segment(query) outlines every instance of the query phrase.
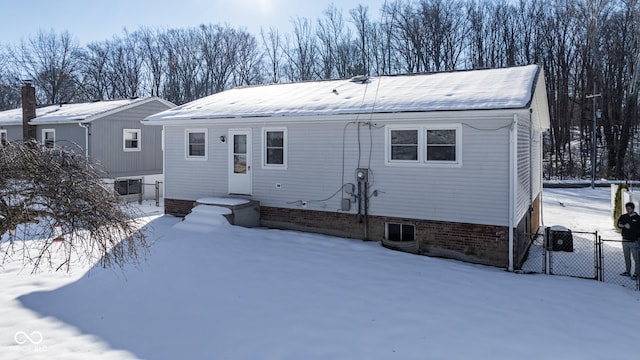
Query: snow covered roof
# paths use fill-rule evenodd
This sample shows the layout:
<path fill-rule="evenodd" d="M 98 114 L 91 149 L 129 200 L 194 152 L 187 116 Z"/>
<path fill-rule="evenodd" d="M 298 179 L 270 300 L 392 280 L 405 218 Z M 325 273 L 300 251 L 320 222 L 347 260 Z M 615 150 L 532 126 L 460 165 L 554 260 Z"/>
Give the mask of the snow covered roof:
<path fill-rule="evenodd" d="M 250 117 L 270 117 L 402 112 L 455 110 L 471 110 L 524 108 L 530 106 L 540 66 L 529 65 L 509 68 L 424 74 L 388 76 L 354 79 L 330 80 L 240 87 L 214 94 L 192 102 L 147 117 L 144 122 L 148 123 L 187 120 Z"/>
<path fill-rule="evenodd" d="M 40 115 L 38 113 L 36 118 L 30 121 L 32 125 L 92 121 L 117 111 L 121 111 L 134 106 L 154 100 L 162 101 L 172 106 L 174 105 L 161 99 L 153 97 L 140 98 L 119 100 L 88 102 L 88 103 L 67 104 L 57 105 L 52 107 L 46 107 L 47 111 Z"/>
<path fill-rule="evenodd" d="M 86 122 L 95 120 L 103 116 L 154 100 L 160 101 L 172 107 L 176 105 L 162 99 L 155 97 L 142 98 L 81 103 L 72 104 L 50 105 L 36 109 L 36 118 L 32 119 L 29 123 L 33 125 L 61 123 Z M 22 125 L 22 108 L 0 112 L 0 125 Z"/>
<path fill-rule="evenodd" d="M 3 111 L 0 112 L 0 126 L 22 125 L 22 108 L 17 108 L 19 109 L 15 109 Z M 57 105 L 55 106 L 49 106 L 36 109 L 36 116 L 39 116 L 51 111 L 58 107 Z"/>

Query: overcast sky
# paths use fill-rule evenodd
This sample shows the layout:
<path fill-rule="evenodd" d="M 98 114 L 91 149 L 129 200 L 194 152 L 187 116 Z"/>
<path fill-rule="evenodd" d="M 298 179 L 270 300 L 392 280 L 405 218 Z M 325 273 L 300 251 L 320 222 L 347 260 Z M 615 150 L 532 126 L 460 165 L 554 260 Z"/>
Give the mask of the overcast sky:
<path fill-rule="evenodd" d="M 272 27 L 283 33 L 292 31 L 291 20 L 297 17 L 308 18 L 314 22 L 332 2 L 338 10 L 342 10 L 345 21 L 350 19 L 348 11 L 361 4 L 369 7 L 369 15 L 374 21 L 380 14 L 380 9 L 386 0 L 206 0 L 55 0 L 0 0 L 0 44 L 12 44 L 36 34 L 40 30 L 62 32 L 67 30 L 83 45 L 93 41 L 100 41 L 110 39 L 115 35 L 122 35 L 125 28 L 129 31 L 134 31 L 141 26 L 166 28 L 182 28 L 195 27 L 201 24 L 228 24 L 234 28 L 243 27 L 257 36 L 261 27 L 267 30 Z"/>

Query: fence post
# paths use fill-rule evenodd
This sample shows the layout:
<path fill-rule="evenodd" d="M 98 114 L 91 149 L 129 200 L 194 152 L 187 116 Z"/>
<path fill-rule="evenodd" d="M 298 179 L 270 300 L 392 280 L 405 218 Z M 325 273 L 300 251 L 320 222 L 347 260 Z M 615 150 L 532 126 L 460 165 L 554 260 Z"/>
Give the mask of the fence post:
<path fill-rule="evenodd" d="M 599 236 L 597 230 L 595 233 L 595 256 L 596 276 L 596 280 L 600 281 L 604 281 L 604 259 L 602 251 L 602 240 L 601 236 Z"/>
<path fill-rule="evenodd" d="M 549 247 L 550 236 L 549 235 L 550 228 L 549 227 L 545 227 L 544 231 L 543 248 L 543 255 L 544 253 L 543 259 L 544 263 L 543 265 L 545 274 L 550 275 L 551 273 L 551 268 L 550 263 L 551 263 Z"/>
<path fill-rule="evenodd" d="M 155 201 L 156 207 L 159 207 L 160 188 L 159 184 L 161 183 L 157 180 L 156 179 L 155 186 Z"/>

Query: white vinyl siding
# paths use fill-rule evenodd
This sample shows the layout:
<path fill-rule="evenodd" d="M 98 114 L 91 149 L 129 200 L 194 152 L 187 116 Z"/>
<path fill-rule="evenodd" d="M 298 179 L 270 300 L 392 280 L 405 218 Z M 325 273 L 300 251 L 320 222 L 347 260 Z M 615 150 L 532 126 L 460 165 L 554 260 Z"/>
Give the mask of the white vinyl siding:
<path fill-rule="evenodd" d="M 207 160 L 207 129 L 187 129 L 185 132 L 185 155 L 186 159 L 193 160 Z"/>
<path fill-rule="evenodd" d="M 263 148 L 262 157 L 262 164 L 264 168 L 279 169 L 287 169 L 287 133 L 286 128 L 263 128 L 262 150 Z"/>
<path fill-rule="evenodd" d="M 141 151 L 141 129 L 123 129 L 123 151 Z"/>
<path fill-rule="evenodd" d="M 369 169 L 369 215 L 440 221 L 453 221 L 472 224 L 508 225 L 509 153 L 509 126 L 513 120 L 513 111 L 467 111 L 429 113 L 377 114 L 371 122 L 377 126 L 356 125 L 348 115 L 343 120 L 303 122 L 296 118 L 274 123 L 269 129 L 286 128 L 287 168 L 279 172 L 259 165 L 252 168 L 252 197 L 266 207 L 300 208 L 301 199 L 306 201 L 308 210 L 334 212 L 341 207 L 341 198 L 350 198 L 350 186 L 342 184 L 357 184 L 354 171 L 358 168 Z M 230 142 L 222 143 L 217 139 L 236 125 L 235 120 L 226 124 L 203 125 L 201 131 L 206 130 L 208 147 L 206 163 L 184 161 L 185 131 L 195 129 L 178 125 L 165 125 L 166 143 L 165 197 L 169 198 L 195 200 L 204 196 L 228 196 L 228 147 Z M 388 128 L 419 129 L 423 137 L 427 129 L 456 129 L 456 165 L 432 166 L 423 163 L 387 166 L 388 148 Z M 252 146 L 252 156 L 257 159 L 264 155 L 263 136 L 254 136 Z M 253 132 L 262 134 L 265 127 L 263 122 L 249 125 Z M 471 208 L 459 204 L 481 204 L 481 209 Z M 420 143 L 421 156 L 426 156 L 426 144 Z M 348 213 L 357 213 L 357 206 L 352 206 Z M 528 115 L 528 108 L 521 113 Z M 377 190 L 377 196 L 370 195 Z"/>

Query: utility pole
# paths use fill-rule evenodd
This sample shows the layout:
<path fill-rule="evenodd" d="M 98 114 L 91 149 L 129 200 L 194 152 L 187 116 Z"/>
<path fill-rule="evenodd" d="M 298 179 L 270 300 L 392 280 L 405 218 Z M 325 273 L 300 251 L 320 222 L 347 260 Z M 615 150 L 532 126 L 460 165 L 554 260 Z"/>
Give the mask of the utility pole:
<path fill-rule="evenodd" d="M 585 96 L 587 98 L 591 98 L 593 101 L 593 113 L 592 136 L 592 148 L 591 163 L 592 167 L 591 172 L 591 188 L 594 189 L 595 187 L 596 169 L 597 153 L 596 148 L 597 144 L 596 140 L 597 126 L 597 111 L 596 97 L 600 97 L 602 94 L 595 94 L 596 86 L 596 83 L 594 79 L 594 84 L 593 91 L 594 89 L 594 94 Z"/>

